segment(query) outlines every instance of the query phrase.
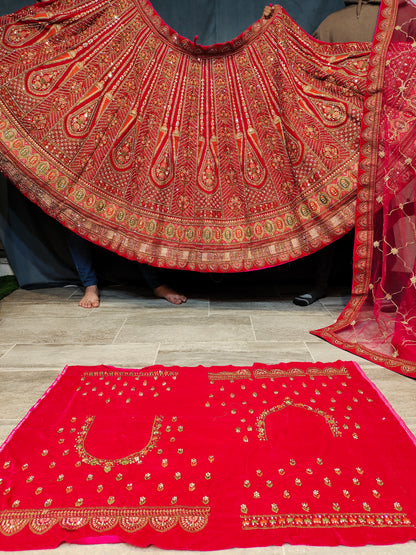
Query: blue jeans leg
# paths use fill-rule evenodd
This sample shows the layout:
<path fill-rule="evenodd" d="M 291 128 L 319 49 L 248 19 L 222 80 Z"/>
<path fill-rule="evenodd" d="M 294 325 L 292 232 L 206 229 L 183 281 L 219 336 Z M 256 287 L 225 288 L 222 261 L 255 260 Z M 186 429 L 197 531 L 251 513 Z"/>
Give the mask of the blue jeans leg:
<path fill-rule="evenodd" d="M 149 288 L 153 291 L 158 287 L 167 283 L 165 279 L 167 270 L 158 267 L 154 267 L 147 264 L 141 263 L 139 265 L 142 276 Z"/>

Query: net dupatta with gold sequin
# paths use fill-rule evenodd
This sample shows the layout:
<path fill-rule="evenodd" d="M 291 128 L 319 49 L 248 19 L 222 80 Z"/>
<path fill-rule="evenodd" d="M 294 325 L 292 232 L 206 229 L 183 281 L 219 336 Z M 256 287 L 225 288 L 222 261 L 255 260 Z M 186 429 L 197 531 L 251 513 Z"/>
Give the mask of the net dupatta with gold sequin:
<path fill-rule="evenodd" d="M 385 0 L 382 4 L 370 61 L 369 86 L 370 94 L 365 102 L 357 206 L 353 293 L 350 302 L 335 324 L 314 333 L 336 345 L 403 374 L 416 377 L 416 240 L 415 207 L 416 171 L 415 153 L 416 149 L 416 3 L 409 1 Z"/>
<path fill-rule="evenodd" d="M 44 211 L 80 235 L 127 258 L 157 266 L 206 272 L 238 272 L 275 266 L 312 253 L 345 234 L 354 224 L 359 137 L 369 52 L 368 43 L 329 44 L 317 42 L 299 28 L 280 6 L 269 21 L 260 20 L 231 42 L 204 47 L 178 35 L 163 22 L 147 0 L 57 0 L 50 3 L 33 5 L 0 19 L 0 167 L 29 199 L 38 204 Z"/>

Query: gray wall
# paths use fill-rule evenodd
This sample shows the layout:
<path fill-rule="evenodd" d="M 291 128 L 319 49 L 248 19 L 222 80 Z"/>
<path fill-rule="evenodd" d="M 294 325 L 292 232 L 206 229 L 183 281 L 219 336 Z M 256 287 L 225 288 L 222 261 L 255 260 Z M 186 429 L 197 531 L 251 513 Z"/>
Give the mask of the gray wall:
<path fill-rule="evenodd" d="M 235 37 L 261 17 L 264 6 L 268 4 L 267 0 L 153 0 L 152 4 L 168 25 L 183 35 L 193 39 L 195 35 L 199 35 L 199 43 L 208 44 L 230 40 Z M 280 3 L 294 20 L 307 32 L 312 33 L 319 24 L 329 13 L 342 8 L 344 4 L 344 0 L 281 0 Z M 26 0 L 0 0 L 0 14 L 11 13 L 22 7 L 31 3 Z"/>

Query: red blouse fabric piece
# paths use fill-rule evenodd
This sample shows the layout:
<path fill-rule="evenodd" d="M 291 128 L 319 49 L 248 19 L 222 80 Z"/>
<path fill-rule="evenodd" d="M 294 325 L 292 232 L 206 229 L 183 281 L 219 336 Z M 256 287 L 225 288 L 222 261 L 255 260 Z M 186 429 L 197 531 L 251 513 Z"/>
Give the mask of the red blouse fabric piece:
<path fill-rule="evenodd" d="M 310 254 L 345 234 L 354 225 L 358 153 L 369 50 L 368 43 L 328 44 L 316 41 L 297 26 L 280 6 L 270 21 L 260 20 L 232 42 L 204 47 L 178 35 L 163 22 L 147 0 L 95 0 L 60 0 L 30 6 L 0 20 L 0 167 L 29 199 L 76 233 L 123 256 L 156 266 L 210 272 L 234 272 L 270 267 Z"/>
<path fill-rule="evenodd" d="M 0 550 L 14 550 L 52 548 L 65 541 L 77 543 L 124 542 L 140 546 L 152 544 L 162 548 L 205 550 L 287 544 L 336 545 L 392 544 L 416 539 L 416 444 L 414 438 L 354 362 L 255 365 L 251 367 L 197 367 L 189 368 L 154 366 L 139 370 L 108 367 L 67 367 L 0 448 Z"/>

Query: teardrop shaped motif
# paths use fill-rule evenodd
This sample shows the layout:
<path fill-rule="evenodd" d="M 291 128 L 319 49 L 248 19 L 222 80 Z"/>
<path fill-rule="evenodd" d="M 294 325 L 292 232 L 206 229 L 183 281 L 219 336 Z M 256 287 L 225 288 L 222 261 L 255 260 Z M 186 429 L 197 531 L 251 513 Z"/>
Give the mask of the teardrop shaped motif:
<path fill-rule="evenodd" d="M 74 63 L 74 54 L 71 50 L 53 59 L 47 64 L 42 65 L 41 69 L 37 68 L 27 73 L 26 81 L 26 89 L 32 94 L 39 96 L 45 96 L 63 86 L 68 80 L 72 78 L 80 71 L 84 68 L 84 63 L 80 61 Z M 96 88 L 93 87 L 93 91 L 96 92 Z"/>
<path fill-rule="evenodd" d="M 245 180 L 248 185 L 258 188 L 262 187 L 267 177 L 267 170 L 264 163 L 263 158 L 254 129 L 249 129 L 246 136 L 242 135 L 242 169 Z"/>
<path fill-rule="evenodd" d="M 291 133 L 287 126 L 285 130 L 286 138 L 286 148 L 290 159 L 290 163 L 295 166 L 301 163 L 303 159 L 304 147 L 302 143 L 295 135 Z"/>
<path fill-rule="evenodd" d="M 76 110 L 71 111 L 66 117 L 66 129 L 68 133 L 71 137 L 78 138 L 82 137 L 87 135 L 89 129 L 93 121 L 97 106 L 97 101 L 94 101 L 81 107 Z"/>
<path fill-rule="evenodd" d="M 32 94 L 37 95 L 45 95 L 49 94 L 59 77 L 62 73 L 62 69 L 59 73 L 56 69 L 44 70 L 45 69 L 40 70 L 36 69 L 38 70 L 31 71 L 28 75 L 26 86 L 28 91 Z"/>
<path fill-rule="evenodd" d="M 118 145 L 111 153 L 113 166 L 118 170 L 122 171 L 130 168 L 132 164 L 133 160 L 133 153 L 135 149 L 135 130 L 131 130 L 126 136 L 122 138 Z"/>
<path fill-rule="evenodd" d="M 7 27 L 5 31 L 3 40 L 6 45 L 13 48 L 17 48 L 25 46 L 27 42 L 31 41 L 35 37 L 39 34 L 39 30 L 35 27 L 24 26 L 20 24 L 14 24 Z"/>
<path fill-rule="evenodd" d="M 347 111 L 345 106 L 341 102 L 337 102 L 333 100 L 327 101 L 323 100 L 315 101 L 311 100 L 318 115 L 326 126 L 336 127 L 341 125 L 345 123 L 347 118 Z"/>
<path fill-rule="evenodd" d="M 245 158 L 244 173 L 246 181 L 251 185 L 256 187 L 260 187 L 265 178 L 264 173 L 265 173 L 261 163 L 257 156 L 252 152 L 246 148 Z"/>
<path fill-rule="evenodd" d="M 50 22 L 53 18 L 53 14 L 49 14 L 45 11 L 40 10 L 36 13 L 30 13 L 20 18 L 18 22 L 7 26 L 3 36 L 3 43 L 7 46 L 14 48 L 23 48 L 27 46 L 32 46 L 47 39 L 56 34 L 61 30 L 62 24 Z M 35 23 L 38 19 L 38 24 Z"/>
<path fill-rule="evenodd" d="M 158 145 L 155 152 L 155 160 L 150 169 L 150 176 L 154 184 L 159 188 L 163 188 L 169 185 L 173 181 L 174 173 L 174 169 L 173 150 L 171 141 L 167 133 L 167 129 L 162 126 L 159 135 Z"/>
<path fill-rule="evenodd" d="M 201 189 L 205 192 L 211 194 L 218 188 L 218 169 L 216 161 L 210 149 L 206 149 L 204 157 L 199 166 L 198 177 L 198 184 Z"/>

